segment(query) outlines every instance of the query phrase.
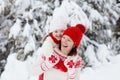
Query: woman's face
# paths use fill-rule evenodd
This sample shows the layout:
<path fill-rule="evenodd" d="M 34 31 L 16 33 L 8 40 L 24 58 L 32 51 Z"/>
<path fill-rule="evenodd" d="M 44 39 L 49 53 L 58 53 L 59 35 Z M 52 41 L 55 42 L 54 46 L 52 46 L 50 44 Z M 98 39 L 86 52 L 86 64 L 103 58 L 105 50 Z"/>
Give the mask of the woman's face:
<path fill-rule="evenodd" d="M 54 37 L 58 40 L 61 40 L 62 35 L 64 30 L 62 29 L 58 30 L 57 30 L 52 33 Z"/>
<path fill-rule="evenodd" d="M 74 46 L 74 42 L 73 41 L 69 36 L 65 35 L 64 34 L 61 40 L 61 52 L 65 55 L 67 56 L 70 52 Z"/>

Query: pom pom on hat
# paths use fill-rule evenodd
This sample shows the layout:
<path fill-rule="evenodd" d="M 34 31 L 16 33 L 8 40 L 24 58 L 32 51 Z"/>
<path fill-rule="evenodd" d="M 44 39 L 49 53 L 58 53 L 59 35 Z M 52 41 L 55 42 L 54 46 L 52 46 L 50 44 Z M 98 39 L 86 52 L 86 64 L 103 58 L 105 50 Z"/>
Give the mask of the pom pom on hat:
<path fill-rule="evenodd" d="M 84 25 L 82 24 L 77 24 L 76 27 L 78 27 L 84 34 L 86 31 L 86 29 Z"/>
<path fill-rule="evenodd" d="M 81 24 L 77 24 L 76 26 L 72 26 L 68 28 L 64 31 L 63 35 L 66 35 L 70 37 L 73 41 L 76 47 L 78 48 L 79 45 L 81 41 L 82 37 L 86 30 L 86 27 L 85 26 Z"/>

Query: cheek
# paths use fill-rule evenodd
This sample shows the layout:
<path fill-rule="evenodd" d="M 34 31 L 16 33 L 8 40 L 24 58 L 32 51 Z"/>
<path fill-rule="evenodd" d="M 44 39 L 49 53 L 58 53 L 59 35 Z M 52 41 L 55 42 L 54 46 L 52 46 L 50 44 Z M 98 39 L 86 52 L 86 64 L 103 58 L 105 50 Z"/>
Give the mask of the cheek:
<path fill-rule="evenodd" d="M 53 36 L 56 37 L 56 35 L 57 34 L 53 33 Z"/>
<path fill-rule="evenodd" d="M 63 33 L 64 32 L 59 33 L 62 35 Z"/>
<path fill-rule="evenodd" d="M 74 45 L 73 43 L 69 43 L 69 49 L 72 49 Z"/>
<path fill-rule="evenodd" d="M 55 35 L 58 37 L 62 37 L 62 35 L 63 34 L 59 33 Z"/>
<path fill-rule="evenodd" d="M 61 43 L 65 43 L 65 39 L 61 38 Z"/>

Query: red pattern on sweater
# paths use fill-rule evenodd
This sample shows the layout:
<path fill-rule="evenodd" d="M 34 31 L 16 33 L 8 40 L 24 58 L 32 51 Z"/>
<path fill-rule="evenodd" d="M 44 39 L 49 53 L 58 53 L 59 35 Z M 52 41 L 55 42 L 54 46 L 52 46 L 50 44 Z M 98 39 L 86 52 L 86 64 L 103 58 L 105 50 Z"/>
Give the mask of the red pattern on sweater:
<path fill-rule="evenodd" d="M 63 62 L 61 58 L 58 63 L 53 67 L 56 69 L 58 69 L 64 72 L 67 72 L 67 69 L 64 64 L 64 60 Z"/>
<path fill-rule="evenodd" d="M 71 60 L 66 64 L 70 67 L 68 68 L 72 68 L 74 65 L 74 64 L 73 60 Z"/>
<path fill-rule="evenodd" d="M 57 59 L 54 55 L 51 55 L 49 58 L 49 62 L 50 60 L 53 64 L 54 63 L 58 60 Z"/>
<path fill-rule="evenodd" d="M 39 80 L 44 80 L 44 73 L 40 74 L 42 75 L 39 75 Z"/>

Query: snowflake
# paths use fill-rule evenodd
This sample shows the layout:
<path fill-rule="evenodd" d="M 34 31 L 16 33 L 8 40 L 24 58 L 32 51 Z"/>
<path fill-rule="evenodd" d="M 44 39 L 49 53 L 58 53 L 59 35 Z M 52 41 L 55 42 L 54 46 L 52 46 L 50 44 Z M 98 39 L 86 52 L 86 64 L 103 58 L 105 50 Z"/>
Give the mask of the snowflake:
<path fill-rule="evenodd" d="M 49 58 L 49 62 L 50 60 L 53 64 L 54 63 L 58 60 L 57 59 L 54 55 L 51 55 Z"/>
<path fill-rule="evenodd" d="M 66 64 L 70 67 L 68 68 L 72 68 L 74 65 L 74 64 L 73 60 L 71 60 Z"/>

